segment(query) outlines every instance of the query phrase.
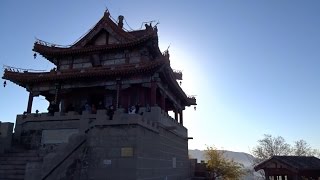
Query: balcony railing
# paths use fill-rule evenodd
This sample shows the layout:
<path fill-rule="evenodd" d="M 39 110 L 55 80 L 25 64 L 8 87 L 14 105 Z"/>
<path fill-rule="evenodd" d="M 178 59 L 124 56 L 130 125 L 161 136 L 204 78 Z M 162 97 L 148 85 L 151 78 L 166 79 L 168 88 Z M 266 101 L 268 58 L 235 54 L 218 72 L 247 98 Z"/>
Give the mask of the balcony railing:
<path fill-rule="evenodd" d="M 146 107 L 141 107 L 138 114 L 130 114 L 126 113 L 124 109 L 118 109 L 114 114 L 112 118 L 108 114 L 107 110 L 99 110 L 94 114 L 87 112 L 83 111 L 81 115 L 76 112 L 72 111 L 68 112 L 69 113 L 55 112 L 52 116 L 48 113 L 35 113 L 17 116 L 17 125 L 19 126 L 25 124 L 25 125 L 29 124 L 28 128 L 29 127 L 37 127 L 32 125 L 43 122 L 56 124 L 58 122 L 66 122 L 70 121 L 67 128 L 75 128 L 79 127 L 79 130 L 83 132 L 89 128 L 96 125 L 138 124 L 149 129 L 154 131 L 158 131 L 159 126 L 165 128 L 165 129 L 169 128 L 172 132 L 177 134 L 183 137 L 187 137 L 187 129 L 181 124 L 176 120 L 171 117 L 159 107 L 152 107 L 148 110 Z"/>
<path fill-rule="evenodd" d="M 173 68 L 173 72 L 176 80 L 182 80 L 182 71 L 180 70 L 174 70 Z"/>
<path fill-rule="evenodd" d="M 68 48 L 72 46 L 70 45 L 60 45 L 44 41 L 36 38 L 36 44 L 42 45 L 50 47 L 66 48 Z"/>
<path fill-rule="evenodd" d="M 189 103 L 192 105 L 196 105 L 196 95 L 189 95 L 188 98 Z"/>
<path fill-rule="evenodd" d="M 46 72 L 46 70 L 42 70 L 28 69 L 19 68 L 5 65 L 3 65 L 3 69 L 6 71 L 15 72 L 21 73 L 26 72 Z"/>

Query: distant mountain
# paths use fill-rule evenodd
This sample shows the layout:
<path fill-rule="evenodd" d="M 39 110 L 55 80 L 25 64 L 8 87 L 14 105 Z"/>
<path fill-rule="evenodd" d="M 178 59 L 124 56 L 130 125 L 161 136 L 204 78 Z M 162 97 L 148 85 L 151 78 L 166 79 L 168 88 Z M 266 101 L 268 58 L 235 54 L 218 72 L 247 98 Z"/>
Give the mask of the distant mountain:
<path fill-rule="evenodd" d="M 242 152 L 225 151 L 224 156 L 229 159 L 233 159 L 233 160 L 242 164 L 246 167 L 244 168 L 252 169 L 252 165 L 254 157 L 252 155 Z M 202 160 L 206 161 L 204 155 L 204 150 L 200 150 L 196 149 L 194 150 L 189 150 L 189 154 L 191 158 L 194 158 L 198 160 L 198 162 L 202 161 Z"/>

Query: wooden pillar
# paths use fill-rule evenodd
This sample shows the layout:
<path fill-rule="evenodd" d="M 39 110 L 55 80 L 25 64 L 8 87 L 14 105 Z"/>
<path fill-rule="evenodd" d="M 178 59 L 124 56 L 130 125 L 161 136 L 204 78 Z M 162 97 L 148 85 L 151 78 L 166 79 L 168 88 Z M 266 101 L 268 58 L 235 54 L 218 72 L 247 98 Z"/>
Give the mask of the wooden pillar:
<path fill-rule="evenodd" d="M 166 111 L 166 104 L 165 103 L 166 95 L 164 91 L 162 92 L 161 101 L 161 106 L 164 111 Z"/>
<path fill-rule="evenodd" d="M 54 103 L 57 104 L 58 104 L 59 88 L 59 84 L 57 82 L 55 85 L 55 92 Z"/>
<path fill-rule="evenodd" d="M 119 108 L 119 104 L 121 96 L 121 81 L 119 80 L 117 80 L 117 85 L 116 100 L 116 105 L 115 109 L 118 109 Z"/>
<path fill-rule="evenodd" d="M 174 111 L 175 120 L 178 121 L 178 112 L 176 108 Z"/>
<path fill-rule="evenodd" d="M 180 124 L 183 125 L 183 110 L 180 110 L 179 115 L 180 115 L 179 120 L 180 118 Z"/>
<path fill-rule="evenodd" d="M 265 179 L 268 180 L 270 179 L 269 174 L 269 172 L 265 170 L 264 169 L 265 175 Z"/>
<path fill-rule="evenodd" d="M 156 82 L 151 82 L 151 99 L 150 97 L 151 101 L 151 106 L 155 106 L 156 104 L 156 99 L 157 93 L 156 95 L 157 86 Z"/>
<path fill-rule="evenodd" d="M 27 113 L 31 113 L 32 109 L 33 97 L 33 93 L 31 92 L 30 91 L 29 95 L 27 109 Z"/>
<path fill-rule="evenodd" d="M 145 106 L 145 89 L 143 87 L 139 87 L 139 93 L 140 91 L 139 96 L 139 100 L 140 106 Z"/>

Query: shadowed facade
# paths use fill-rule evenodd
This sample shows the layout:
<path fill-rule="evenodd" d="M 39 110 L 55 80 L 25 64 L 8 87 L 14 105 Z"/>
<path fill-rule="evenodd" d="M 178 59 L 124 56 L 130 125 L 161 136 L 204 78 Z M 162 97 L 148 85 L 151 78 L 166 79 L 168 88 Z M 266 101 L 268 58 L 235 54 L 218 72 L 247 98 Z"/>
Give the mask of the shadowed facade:
<path fill-rule="evenodd" d="M 17 116 L 12 148 L 7 153 L 19 149 L 20 154 L 31 150 L 39 157 L 34 161 L 25 161 L 26 170 L 24 175 L 25 179 L 163 179 L 185 179 L 190 177 L 190 164 L 188 158 L 188 135 L 187 130 L 183 125 L 183 112 L 186 106 L 196 105 L 196 98 L 187 96 L 176 80 L 182 80 L 182 72 L 171 69 L 169 51 L 161 52 L 158 46 L 157 27 L 147 23 L 144 30 L 128 31 L 123 28 L 124 16 L 119 16 L 117 23 L 113 21 L 107 10 L 95 26 L 77 42 L 70 46 L 61 46 L 38 40 L 34 43 L 35 58 L 38 53 L 54 64 L 55 68 L 48 72 L 17 71 L 9 68 L 5 69 L 3 78 L 12 82 L 26 89 L 29 93 L 26 113 Z M 48 108 L 49 113 L 32 113 L 33 97 L 43 95 L 50 104 Z M 170 117 L 167 112 L 173 112 L 174 118 Z M 8 176 L 8 173 L 0 174 L 0 176 Z"/>

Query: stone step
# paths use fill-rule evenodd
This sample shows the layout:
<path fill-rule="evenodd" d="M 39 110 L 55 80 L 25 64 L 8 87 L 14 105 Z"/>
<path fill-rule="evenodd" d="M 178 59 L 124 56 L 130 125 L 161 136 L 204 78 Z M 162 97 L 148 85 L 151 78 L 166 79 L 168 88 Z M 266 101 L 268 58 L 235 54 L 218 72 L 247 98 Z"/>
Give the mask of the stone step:
<path fill-rule="evenodd" d="M 24 153 L 28 152 L 33 153 L 37 153 L 37 150 L 28 150 L 23 148 L 18 147 L 10 149 L 7 153 L 6 151 L 7 154 L 8 152 L 11 153 Z"/>
<path fill-rule="evenodd" d="M 0 153 L 0 157 L 7 156 L 18 157 L 16 156 L 20 157 L 23 156 L 23 157 L 38 156 L 38 153 L 34 152 L 26 152 L 22 153 L 8 152 L 9 153 L 1 154 Z"/>
<path fill-rule="evenodd" d="M 18 170 L 16 169 L 11 169 L 1 170 L 0 168 L 0 176 L 3 174 L 7 174 L 7 175 L 11 174 L 12 175 L 24 175 L 25 173 L 25 169 L 21 169 L 23 170 L 19 169 Z"/>
<path fill-rule="evenodd" d="M 38 151 L 34 150 L 28 150 L 21 148 L 13 148 L 13 149 L 3 154 L 0 154 L 0 180 L 23 180 L 25 175 L 25 171 L 26 165 L 29 161 L 30 162 L 42 161 L 42 157 L 38 157 Z"/>
<path fill-rule="evenodd" d="M 25 164 L 0 164 L 0 170 L 13 169 L 20 170 L 24 170 L 25 168 Z"/>
<path fill-rule="evenodd" d="M 23 180 L 24 178 L 24 174 L 0 174 L 0 180 Z"/>
<path fill-rule="evenodd" d="M 17 157 L 11 156 L 3 156 L 1 157 L 0 155 L 0 162 L 3 161 L 39 161 L 43 158 L 39 157 L 35 157 L 33 156 L 29 157 L 25 157 L 15 156 Z"/>
<path fill-rule="evenodd" d="M 5 160 L 4 161 L 0 161 L 0 165 L 26 165 L 27 161 L 12 160 L 11 161 Z"/>

